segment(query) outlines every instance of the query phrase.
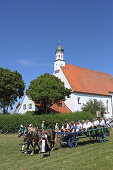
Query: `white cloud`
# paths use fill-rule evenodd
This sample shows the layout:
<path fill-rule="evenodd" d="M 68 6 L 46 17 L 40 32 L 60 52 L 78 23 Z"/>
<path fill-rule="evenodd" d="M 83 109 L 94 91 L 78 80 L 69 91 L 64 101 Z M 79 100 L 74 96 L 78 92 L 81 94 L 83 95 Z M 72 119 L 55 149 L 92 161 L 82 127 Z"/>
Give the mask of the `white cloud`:
<path fill-rule="evenodd" d="M 19 59 L 21 60 L 16 61 L 16 63 L 22 66 L 31 67 L 41 67 L 45 66 L 49 67 L 53 67 L 53 65 L 46 63 L 39 63 L 32 61 L 24 59 Z"/>
<path fill-rule="evenodd" d="M 22 66 L 31 66 L 30 61 L 23 59 L 21 59 L 16 62 L 16 63 Z"/>

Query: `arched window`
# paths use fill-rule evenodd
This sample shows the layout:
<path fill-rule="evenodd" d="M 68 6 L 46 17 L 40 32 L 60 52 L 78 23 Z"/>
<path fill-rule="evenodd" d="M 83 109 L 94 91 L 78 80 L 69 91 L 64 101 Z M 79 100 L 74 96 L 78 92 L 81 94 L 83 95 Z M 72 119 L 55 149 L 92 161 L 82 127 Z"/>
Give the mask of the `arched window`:
<path fill-rule="evenodd" d="M 23 107 L 24 111 L 26 108 L 26 104 L 24 104 Z"/>
<path fill-rule="evenodd" d="M 80 97 L 78 97 L 78 104 L 81 104 L 80 99 Z"/>
<path fill-rule="evenodd" d="M 29 109 L 32 109 L 32 104 L 31 103 L 28 105 Z"/>

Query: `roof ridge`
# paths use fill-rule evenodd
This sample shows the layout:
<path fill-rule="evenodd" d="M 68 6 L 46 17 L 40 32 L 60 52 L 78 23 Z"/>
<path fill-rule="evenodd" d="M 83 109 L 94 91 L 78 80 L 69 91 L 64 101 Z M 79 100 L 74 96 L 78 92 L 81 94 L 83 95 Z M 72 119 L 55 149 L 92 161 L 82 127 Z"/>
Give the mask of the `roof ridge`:
<path fill-rule="evenodd" d="M 106 73 L 99 71 L 93 70 L 86 68 L 78 66 L 77 66 L 70 64 L 66 64 L 67 67 L 68 65 L 71 66 L 83 69 L 92 71 L 103 74 L 112 76 L 113 77 L 110 73 Z M 61 65 L 61 67 L 62 67 L 62 66 Z"/>

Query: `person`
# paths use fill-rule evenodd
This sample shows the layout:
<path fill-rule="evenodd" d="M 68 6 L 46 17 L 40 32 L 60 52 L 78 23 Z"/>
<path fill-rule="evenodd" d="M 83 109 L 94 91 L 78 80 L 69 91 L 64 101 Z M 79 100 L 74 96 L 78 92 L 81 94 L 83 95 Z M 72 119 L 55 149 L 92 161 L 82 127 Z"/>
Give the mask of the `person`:
<path fill-rule="evenodd" d="M 55 126 L 55 130 L 58 131 L 59 129 L 58 123 L 56 123 Z"/>
<path fill-rule="evenodd" d="M 48 141 L 47 137 L 47 133 L 46 135 L 44 131 L 42 133 L 42 137 L 40 141 L 37 143 L 41 143 L 41 152 L 42 154 L 40 158 L 43 158 L 45 153 L 48 152 L 50 157 L 50 150 Z"/>
<path fill-rule="evenodd" d="M 41 128 L 44 129 L 45 125 L 45 121 L 42 121 Z"/>
<path fill-rule="evenodd" d="M 94 119 L 93 120 L 93 124 L 94 128 L 97 128 L 99 126 L 99 122 L 98 118 Z"/>
<path fill-rule="evenodd" d="M 70 124 L 68 123 L 66 123 L 66 128 L 65 129 L 69 131 L 70 129 Z"/>
<path fill-rule="evenodd" d="M 64 131 L 65 131 L 65 130 L 67 126 L 67 122 L 65 120 L 61 127 L 61 130 Z"/>
<path fill-rule="evenodd" d="M 82 128 L 82 124 L 79 119 L 77 122 L 77 130 L 75 131 L 80 131 Z"/>
<path fill-rule="evenodd" d="M 100 121 L 100 126 L 105 126 L 105 121 L 102 117 Z"/>
<path fill-rule="evenodd" d="M 76 132 L 77 128 L 77 123 L 73 123 L 73 127 L 72 132 Z"/>
<path fill-rule="evenodd" d="M 87 128 L 88 129 L 93 127 L 93 125 L 90 120 L 86 120 L 86 124 Z"/>
<path fill-rule="evenodd" d="M 86 131 L 87 129 L 87 125 L 85 120 L 82 120 L 82 129 Z"/>

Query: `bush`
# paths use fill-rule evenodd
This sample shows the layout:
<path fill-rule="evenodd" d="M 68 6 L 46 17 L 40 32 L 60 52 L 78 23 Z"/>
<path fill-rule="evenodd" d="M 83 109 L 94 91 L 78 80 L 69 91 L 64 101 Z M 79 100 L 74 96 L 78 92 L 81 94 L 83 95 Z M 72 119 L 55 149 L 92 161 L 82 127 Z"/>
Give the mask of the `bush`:
<path fill-rule="evenodd" d="M 89 102 L 88 100 L 86 104 L 83 104 L 82 111 L 88 112 L 92 113 L 96 115 L 96 111 L 100 111 L 102 114 L 105 113 L 106 107 L 105 107 L 103 102 L 101 100 L 99 101 L 96 99 L 90 99 Z"/>
<path fill-rule="evenodd" d="M 87 119 L 92 120 L 94 117 L 94 115 L 90 113 L 86 112 L 67 113 L 63 113 L 44 115 L 36 115 L 32 112 L 30 112 L 24 115 L 17 114 L 9 115 L 5 115 L 1 114 L 0 117 L 0 129 L 3 129 L 4 132 L 17 132 L 18 129 L 21 123 L 22 124 L 25 126 L 27 126 L 31 123 L 30 122 L 35 126 L 41 127 L 41 124 L 44 119 L 45 122 L 45 126 L 46 128 L 50 128 L 54 129 L 55 123 L 57 122 L 60 127 L 65 120 L 69 121 L 73 121 L 76 122 L 78 120 L 85 120 Z"/>

